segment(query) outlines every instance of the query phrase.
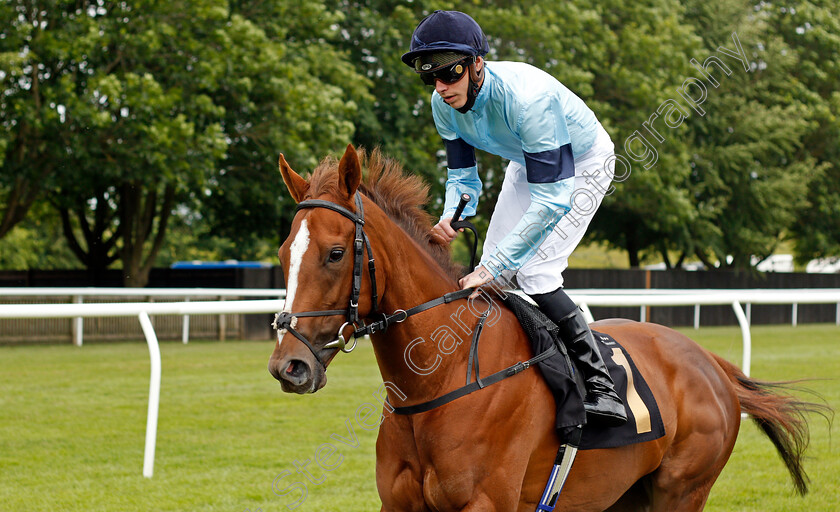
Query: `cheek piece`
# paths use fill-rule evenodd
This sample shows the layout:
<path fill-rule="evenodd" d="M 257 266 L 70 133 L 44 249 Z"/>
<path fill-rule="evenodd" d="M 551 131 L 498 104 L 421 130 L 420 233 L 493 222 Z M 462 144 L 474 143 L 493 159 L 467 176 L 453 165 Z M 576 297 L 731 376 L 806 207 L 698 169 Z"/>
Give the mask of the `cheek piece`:
<path fill-rule="evenodd" d="M 457 109 L 460 113 L 464 114 L 471 110 L 474 105 L 477 96 L 480 91 L 484 75 L 484 67 L 483 65 L 480 72 L 476 72 L 475 67 L 475 61 L 469 65 L 469 84 L 467 94 L 467 100 L 464 106 Z"/>

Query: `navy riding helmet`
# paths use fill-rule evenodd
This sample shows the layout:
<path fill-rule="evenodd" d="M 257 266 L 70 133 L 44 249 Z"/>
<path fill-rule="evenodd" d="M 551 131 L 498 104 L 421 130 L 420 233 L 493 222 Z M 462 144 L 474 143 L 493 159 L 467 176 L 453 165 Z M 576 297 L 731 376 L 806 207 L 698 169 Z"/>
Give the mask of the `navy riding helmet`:
<path fill-rule="evenodd" d="M 413 32 L 409 52 L 402 55 L 401 60 L 421 75 L 427 85 L 434 85 L 436 80 L 441 80 L 445 83 L 459 79 L 465 71 L 464 64 L 469 68 L 469 85 L 466 104 L 456 110 L 466 114 L 472 107 L 483 83 L 484 67 L 477 73 L 475 59 L 488 53 L 489 47 L 486 37 L 477 22 L 467 14 L 457 11 L 447 11 L 437 10 L 422 20 Z M 465 57 L 471 60 L 468 65 L 464 60 Z M 450 65 L 452 70 L 442 70 Z"/>
<path fill-rule="evenodd" d="M 475 20 L 467 14 L 457 11 L 448 11 L 436 10 L 420 22 L 413 33 L 409 51 L 400 58 L 406 65 L 414 67 L 414 60 L 424 54 L 443 52 L 454 52 L 474 56 L 484 56 L 489 50 L 489 45 L 481 28 Z"/>

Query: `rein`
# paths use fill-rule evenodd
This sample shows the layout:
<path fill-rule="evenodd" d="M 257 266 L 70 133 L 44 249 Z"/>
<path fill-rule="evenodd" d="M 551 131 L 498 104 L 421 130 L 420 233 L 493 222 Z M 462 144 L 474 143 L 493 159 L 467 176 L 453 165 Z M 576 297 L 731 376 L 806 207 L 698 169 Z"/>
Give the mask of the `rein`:
<path fill-rule="evenodd" d="M 468 364 L 466 385 L 431 400 L 410 406 L 394 406 L 389 403 L 396 414 L 405 415 L 411 415 L 426 412 L 451 402 L 457 399 L 513 376 L 550 357 L 558 352 L 557 346 L 553 345 L 548 349 L 528 360 L 518 362 L 483 379 L 479 375 L 478 352 L 478 341 L 490 307 L 480 316 L 479 323 L 474 332 L 471 344 Z M 475 381 L 471 382 L 471 372 L 475 367 Z"/>
<path fill-rule="evenodd" d="M 342 315 L 346 315 L 346 322 L 339 328 L 336 339 L 323 346 L 328 349 L 338 349 L 346 353 L 351 353 L 356 346 L 358 338 L 387 330 L 391 325 L 403 322 L 409 317 L 441 305 L 469 297 L 476 289 L 470 288 L 451 292 L 406 310 L 400 309 L 389 315 L 377 312 L 378 306 L 374 259 L 369 239 L 363 229 L 365 223 L 361 195 L 356 191 L 355 198 L 357 214 L 331 201 L 315 199 L 306 200 L 298 203 L 295 212 L 309 208 L 324 208 L 337 212 L 355 223 L 353 278 L 348 309 L 312 311 L 295 313 L 286 311 L 276 313 L 272 327 L 276 330 L 279 342 L 282 329 L 290 332 L 308 348 L 326 372 L 326 366 L 310 341 L 295 329 L 297 318 Z M 556 345 L 526 361 L 521 361 L 483 379 L 479 376 L 478 343 L 483 327 L 491 308 L 492 303 L 482 314 L 474 331 L 470 348 L 466 385 L 432 400 L 410 406 L 392 407 L 397 414 L 408 415 L 426 412 L 517 374 L 557 353 L 558 349 Z M 372 290 L 372 315 L 379 315 L 382 320 L 360 325 L 358 309 L 362 275 L 362 260 L 366 249 L 368 256 L 368 267 Z M 343 332 L 348 325 L 354 328 L 352 335 L 353 343 L 349 348 Z M 453 218 L 453 228 L 469 197 L 468 195 L 462 202 Z M 475 230 L 467 221 L 459 221 L 469 226 L 475 235 Z M 475 371 L 475 381 L 471 382 L 473 367 Z M 477 241 L 477 235 L 474 239 L 474 246 Z"/>

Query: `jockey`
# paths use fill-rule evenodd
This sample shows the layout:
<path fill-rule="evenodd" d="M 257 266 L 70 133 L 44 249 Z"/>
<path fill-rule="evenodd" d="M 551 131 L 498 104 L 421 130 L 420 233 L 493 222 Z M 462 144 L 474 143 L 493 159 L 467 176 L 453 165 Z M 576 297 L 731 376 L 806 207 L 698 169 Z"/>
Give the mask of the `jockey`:
<path fill-rule="evenodd" d="M 587 105 L 551 75 L 526 63 L 484 61 L 489 46 L 481 28 L 469 15 L 455 11 L 436 11 L 421 21 L 413 33 L 409 51 L 401 59 L 415 70 L 425 84 L 435 87 L 431 100 L 434 122 L 446 148 L 448 175 L 443 216 L 431 232 L 450 243 L 458 233 L 449 225 L 462 192 L 473 198 L 464 210 L 464 217 L 474 215 L 482 186 L 475 159 L 475 148 L 510 159 L 499 197 L 488 228 L 479 267 L 459 281 L 463 288 L 478 287 L 497 278 L 507 279 L 515 274 L 520 287 L 560 329 L 560 334 L 586 380 L 585 408 L 590 421 L 608 425 L 620 425 L 627 421 L 626 413 L 583 314 L 561 287 L 568 257 L 581 240 L 614 175 L 606 166 L 614 157 L 612 140 Z"/>

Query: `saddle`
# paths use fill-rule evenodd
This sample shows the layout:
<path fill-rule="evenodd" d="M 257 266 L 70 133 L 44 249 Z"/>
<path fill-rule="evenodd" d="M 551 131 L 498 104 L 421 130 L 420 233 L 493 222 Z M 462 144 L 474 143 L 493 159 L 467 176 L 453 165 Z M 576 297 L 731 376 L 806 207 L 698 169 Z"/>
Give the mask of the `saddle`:
<path fill-rule="evenodd" d="M 603 358 L 617 391 L 627 407 L 628 420 L 624 425 L 613 428 L 590 424 L 584 427 L 579 449 L 610 448 L 658 439 L 665 433 L 661 415 L 652 392 L 625 349 L 613 338 L 597 331 L 593 331 Z M 559 329 L 539 308 L 516 294 L 506 293 L 502 301 L 517 317 L 532 345 L 534 353 L 542 353 L 553 345 L 557 347 L 557 353 L 538 363 L 537 367 L 551 390 L 556 404 L 555 426 L 562 439 L 566 439 L 573 428 L 586 422 L 583 401 L 585 390 L 581 374 L 576 368 L 559 336 Z"/>

